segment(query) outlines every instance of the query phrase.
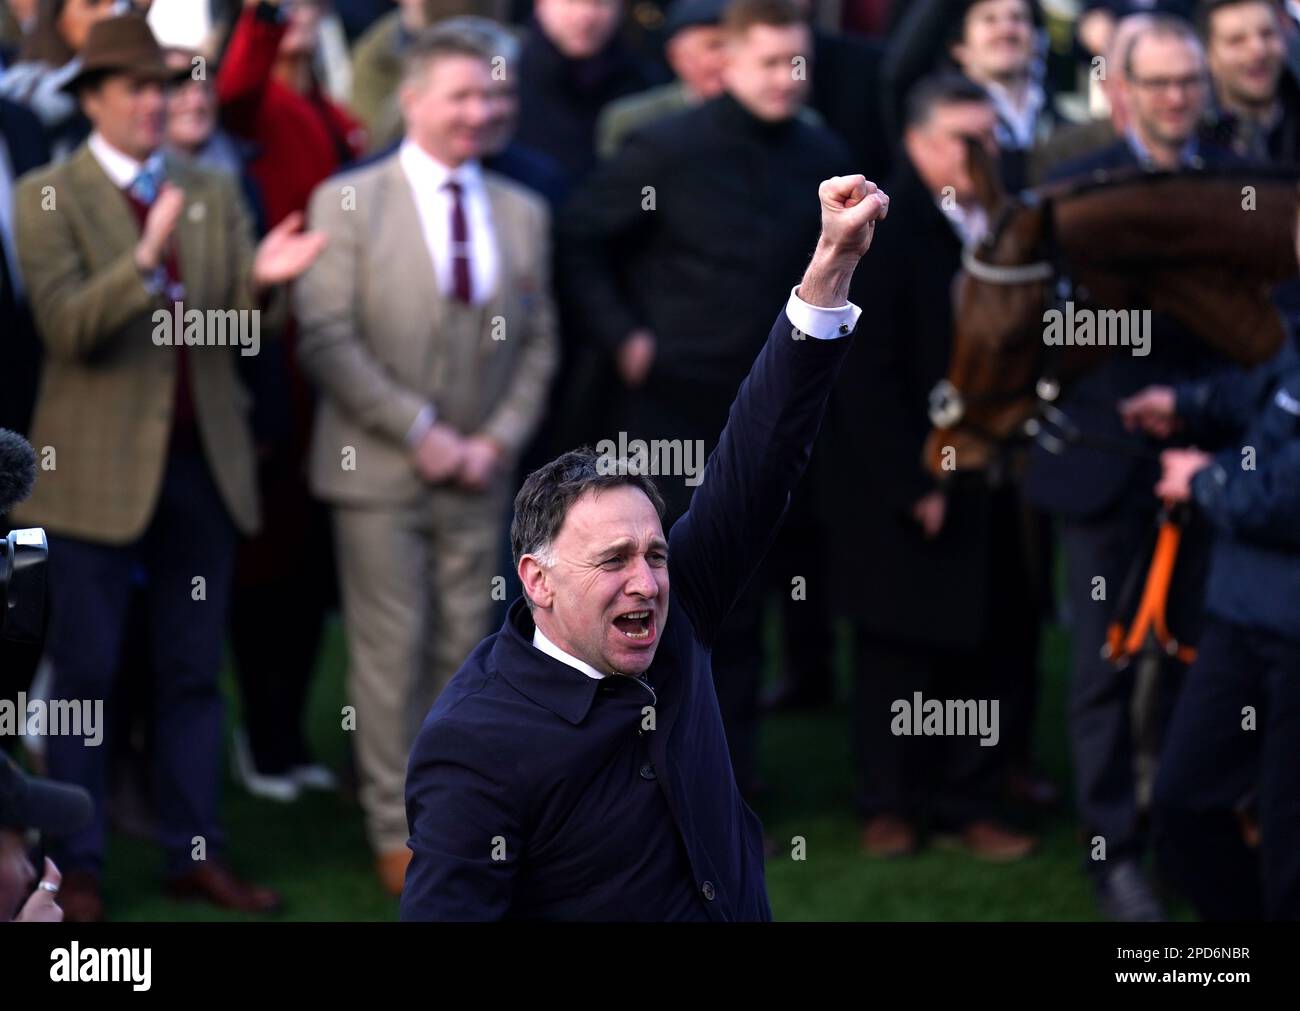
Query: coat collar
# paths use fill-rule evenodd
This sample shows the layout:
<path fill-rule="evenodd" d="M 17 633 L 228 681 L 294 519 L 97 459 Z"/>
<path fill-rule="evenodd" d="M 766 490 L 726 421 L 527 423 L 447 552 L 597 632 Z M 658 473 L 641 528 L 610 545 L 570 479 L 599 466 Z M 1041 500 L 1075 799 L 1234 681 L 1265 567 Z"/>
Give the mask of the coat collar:
<path fill-rule="evenodd" d="M 570 666 L 538 650 L 531 642 L 535 626 L 522 595 L 512 605 L 492 647 L 493 664 L 507 682 L 524 696 L 574 725 L 581 724 L 585 719 L 599 690 L 605 682 L 591 678 Z"/>

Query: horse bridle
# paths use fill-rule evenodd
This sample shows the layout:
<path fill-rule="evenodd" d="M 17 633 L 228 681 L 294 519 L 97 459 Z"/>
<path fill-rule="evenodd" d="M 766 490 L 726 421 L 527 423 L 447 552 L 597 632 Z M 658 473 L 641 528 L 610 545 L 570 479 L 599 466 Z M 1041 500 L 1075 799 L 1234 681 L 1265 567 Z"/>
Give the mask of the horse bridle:
<path fill-rule="evenodd" d="M 947 378 L 941 379 L 929 393 L 929 416 L 934 428 L 965 431 L 997 448 L 1022 438 L 1036 440 L 1052 453 L 1060 454 L 1069 442 L 1076 442 L 1083 436 L 1074 424 L 1056 405 L 1061 389 L 1058 373 L 1059 351 L 1057 346 L 1042 344 L 1036 380 L 1012 389 L 965 395 Z M 979 245 L 968 245 L 962 251 L 962 267 L 973 278 L 987 284 L 1009 286 L 1051 283 L 1051 294 L 1044 297 L 1042 306 L 1063 312 L 1075 296 L 1075 284 L 1066 266 L 1056 231 L 1052 198 L 1041 200 L 1044 219 L 1044 258 L 1027 264 L 1005 265 L 992 264 L 978 258 L 978 251 L 995 247 L 1013 209 L 1024 204 L 1007 206 L 988 235 Z M 1018 400 L 1030 395 L 1035 398 L 1035 411 L 1022 425 L 1019 432 L 1008 436 L 990 432 L 966 419 L 966 407 L 972 404 L 991 404 Z M 1059 437 L 1048 426 L 1060 432 Z"/>

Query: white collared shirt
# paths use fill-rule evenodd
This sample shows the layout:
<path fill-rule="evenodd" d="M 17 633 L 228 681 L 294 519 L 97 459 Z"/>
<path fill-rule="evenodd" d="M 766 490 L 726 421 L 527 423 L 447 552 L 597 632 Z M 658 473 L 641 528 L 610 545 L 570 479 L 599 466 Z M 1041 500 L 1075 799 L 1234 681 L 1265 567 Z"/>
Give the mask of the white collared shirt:
<path fill-rule="evenodd" d="M 398 155 L 400 164 L 412 188 L 421 227 L 434 269 L 439 290 L 448 298 L 454 293 L 454 284 L 451 229 L 452 195 L 445 185 L 452 179 L 460 183 L 469 239 L 469 254 L 472 303 L 481 306 L 494 294 L 498 280 L 499 258 L 489 201 L 481 169 L 477 162 L 471 161 L 453 169 L 440 162 L 408 137 L 401 144 Z"/>
<path fill-rule="evenodd" d="M 589 664 L 569 654 L 558 647 L 535 626 L 532 643 L 538 650 L 596 680 L 603 680 L 607 675 L 602 673 Z"/>
<path fill-rule="evenodd" d="M 1000 145 L 1009 149 L 1018 150 L 1032 147 L 1037 139 L 1038 120 L 1046 100 L 1045 92 L 1040 85 L 1032 81 L 1027 84 L 1023 93 L 1023 102 L 1017 107 L 1009 89 L 998 82 L 991 81 L 985 85 L 985 89 L 993 100 L 998 118 L 998 140 Z"/>
<path fill-rule="evenodd" d="M 107 142 L 99 132 L 95 130 L 89 137 L 87 143 L 91 153 L 111 181 L 120 189 L 125 189 L 132 184 L 143 167 L 143 163 L 120 151 Z"/>

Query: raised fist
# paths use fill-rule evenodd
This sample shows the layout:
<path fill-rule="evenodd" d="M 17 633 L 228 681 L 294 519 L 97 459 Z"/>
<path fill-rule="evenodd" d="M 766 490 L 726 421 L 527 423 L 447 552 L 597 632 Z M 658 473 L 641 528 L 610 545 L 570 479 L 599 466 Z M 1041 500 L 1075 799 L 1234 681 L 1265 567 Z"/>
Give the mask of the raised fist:
<path fill-rule="evenodd" d="M 833 177 L 821 183 L 819 190 L 822 224 L 822 242 L 837 254 L 851 254 L 861 258 L 871 246 L 876 222 L 887 217 L 890 199 L 886 193 L 862 175 Z"/>

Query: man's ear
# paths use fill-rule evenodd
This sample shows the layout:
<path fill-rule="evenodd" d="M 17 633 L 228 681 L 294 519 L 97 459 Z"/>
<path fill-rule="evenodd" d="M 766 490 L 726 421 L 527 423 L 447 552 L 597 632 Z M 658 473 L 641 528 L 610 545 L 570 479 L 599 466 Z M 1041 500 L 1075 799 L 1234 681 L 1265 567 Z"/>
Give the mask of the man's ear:
<path fill-rule="evenodd" d="M 520 559 L 516 570 L 526 596 L 538 607 L 550 608 L 553 598 L 553 593 L 549 585 L 548 570 L 533 554 L 525 554 Z"/>
<path fill-rule="evenodd" d="M 1002 183 L 997 161 L 981 141 L 969 137 L 965 139 L 966 155 L 966 168 L 973 187 L 974 199 L 992 219 L 1003 206 L 1008 198 Z"/>

